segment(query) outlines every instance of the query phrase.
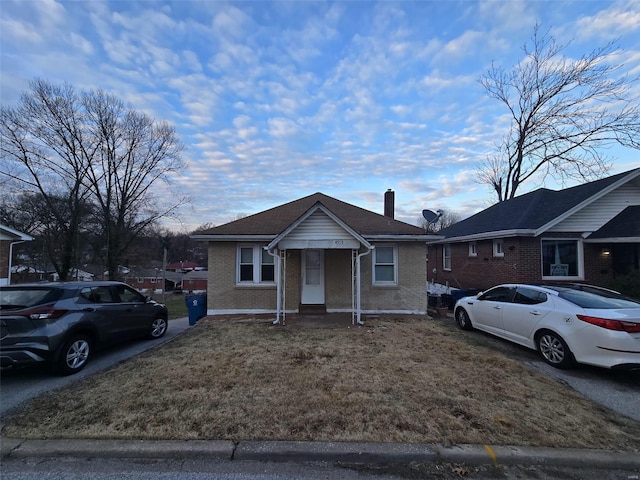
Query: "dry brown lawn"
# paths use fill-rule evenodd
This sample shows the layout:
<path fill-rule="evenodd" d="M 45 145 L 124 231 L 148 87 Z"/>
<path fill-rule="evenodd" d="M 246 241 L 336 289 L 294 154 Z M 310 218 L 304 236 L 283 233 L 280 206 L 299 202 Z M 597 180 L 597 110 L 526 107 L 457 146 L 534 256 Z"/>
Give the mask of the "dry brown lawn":
<path fill-rule="evenodd" d="M 106 372 L 36 400 L 5 423 L 5 436 L 28 438 L 97 438 L 343 441 L 499 444 L 589 448 L 632 451 L 640 450 L 640 424 L 610 412 L 555 381 L 527 369 L 522 363 L 482 345 L 470 343 L 464 333 L 442 324 L 422 318 L 392 317 L 372 319 L 362 328 L 327 328 L 274 327 L 266 320 L 239 318 L 207 318 L 178 338 Z"/>

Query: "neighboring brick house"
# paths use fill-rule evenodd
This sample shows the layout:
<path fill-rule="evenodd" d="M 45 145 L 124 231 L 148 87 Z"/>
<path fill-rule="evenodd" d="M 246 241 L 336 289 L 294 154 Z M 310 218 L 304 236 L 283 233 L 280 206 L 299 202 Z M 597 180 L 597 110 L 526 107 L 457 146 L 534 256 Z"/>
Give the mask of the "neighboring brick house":
<path fill-rule="evenodd" d="M 14 246 L 21 243 L 34 240 L 31 236 L 13 229 L 7 226 L 0 224 L 0 286 L 2 286 L 10 284 L 11 278 L 11 268 L 13 264 Z"/>
<path fill-rule="evenodd" d="M 435 237 L 425 234 L 423 229 L 394 219 L 394 192 L 385 192 L 384 216 L 346 203 L 321 193 L 317 193 L 245 218 L 201 232 L 191 238 L 208 242 L 208 284 L 207 299 L 209 315 L 229 313 L 276 313 L 276 321 L 281 321 L 287 312 L 351 312 L 354 321 L 361 322 L 361 313 L 407 313 L 424 314 L 427 308 L 425 259 L 426 241 Z"/>
<path fill-rule="evenodd" d="M 558 191 L 540 189 L 495 205 L 441 231 L 439 240 L 429 242 L 428 251 L 429 280 L 460 289 L 484 289 L 500 283 L 556 281 L 570 281 L 606 285 L 617 276 L 640 269 L 640 168 L 603 179 Z"/>
<path fill-rule="evenodd" d="M 150 291 L 163 290 L 163 277 L 164 275 L 165 286 L 164 291 L 171 291 L 182 288 L 182 281 L 184 274 L 171 271 L 166 271 L 163 276 L 162 269 L 150 268 L 146 268 L 132 267 L 124 277 L 125 283 L 141 291 L 145 292 Z"/>
<path fill-rule="evenodd" d="M 205 270 L 193 270 L 186 273 L 182 279 L 182 290 L 189 292 L 206 292 L 208 283 L 208 272 Z"/>

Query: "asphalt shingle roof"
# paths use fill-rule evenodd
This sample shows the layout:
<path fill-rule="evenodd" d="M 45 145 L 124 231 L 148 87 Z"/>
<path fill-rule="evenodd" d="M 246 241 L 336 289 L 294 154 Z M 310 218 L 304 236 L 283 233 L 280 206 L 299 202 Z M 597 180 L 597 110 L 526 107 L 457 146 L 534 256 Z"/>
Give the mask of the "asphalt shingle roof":
<path fill-rule="evenodd" d="M 508 230 L 527 230 L 538 229 L 552 221 L 571 209 L 638 169 L 636 169 L 577 186 L 557 191 L 542 188 L 515 198 L 498 203 L 468 218 L 440 231 L 439 234 L 449 238 Z"/>
<path fill-rule="evenodd" d="M 374 235 L 424 235 L 425 233 L 423 229 L 347 203 L 321 193 L 316 193 L 308 196 L 226 224 L 215 227 L 199 233 L 198 235 L 278 235 L 319 202 L 322 205 L 361 236 Z"/>

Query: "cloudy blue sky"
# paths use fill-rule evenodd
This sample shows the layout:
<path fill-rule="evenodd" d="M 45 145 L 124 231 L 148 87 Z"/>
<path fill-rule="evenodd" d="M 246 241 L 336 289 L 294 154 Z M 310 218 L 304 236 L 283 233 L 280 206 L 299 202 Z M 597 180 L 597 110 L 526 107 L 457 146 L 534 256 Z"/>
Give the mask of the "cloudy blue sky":
<path fill-rule="evenodd" d="M 615 59 L 631 74 L 640 75 L 640 1 L 356 1 L 342 2 L 104 1 L 4 0 L 0 3 L 1 65 L 0 95 L 3 106 L 14 104 L 33 78 L 70 83 L 78 88 L 102 88 L 159 120 L 171 122 L 180 134 L 188 167 L 172 181 L 191 201 L 167 227 L 186 232 L 204 223 L 221 224 L 319 191 L 382 214 L 384 190 L 396 190 L 396 218 L 416 224 L 423 208 L 450 210 L 465 218 L 495 200 L 488 188 L 475 182 L 476 168 L 506 130 L 502 106 L 487 97 L 477 79 L 494 63 L 509 68 L 522 58 L 522 45 L 531 37 L 536 21 L 561 43 L 571 42 L 566 54 L 578 57 L 617 38 L 621 51 Z M 640 152 L 617 148 L 607 153 L 615 158 L 612 174 L 639 166 Z M 542 186 L 530 183 L 522 192 Z"/>

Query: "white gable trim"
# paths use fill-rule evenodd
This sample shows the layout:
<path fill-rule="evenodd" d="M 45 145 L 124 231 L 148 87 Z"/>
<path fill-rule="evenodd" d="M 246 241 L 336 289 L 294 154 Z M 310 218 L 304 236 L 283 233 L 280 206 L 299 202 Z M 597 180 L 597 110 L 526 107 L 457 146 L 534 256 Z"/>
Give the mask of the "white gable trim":
<path fill-rule="evenodd" d="M 565 212 L 546 224 L 536 230 L 535 236 L 539 236 L 558 224 L 562 222 L 587 206 L 600 199 L 611 192 L 617 189 L 621 186 L 640 176 L 640 168 L 631 172 L 626 176 L 620 179 L 594 195 L 585 200 L 571 209 Z"/>
<path fill-rule="evenodd" d="M 271 251 L 276 247 L 280 250 L 296 248 L 297 249 L 313 248 L 328 249 L 358 249 L 361 245 L 368 249 L 372 248 L 369 242 L 351 228 L 320 203 L 317 203 L 282 232 L 267 245 L 267 249 Z"/>

